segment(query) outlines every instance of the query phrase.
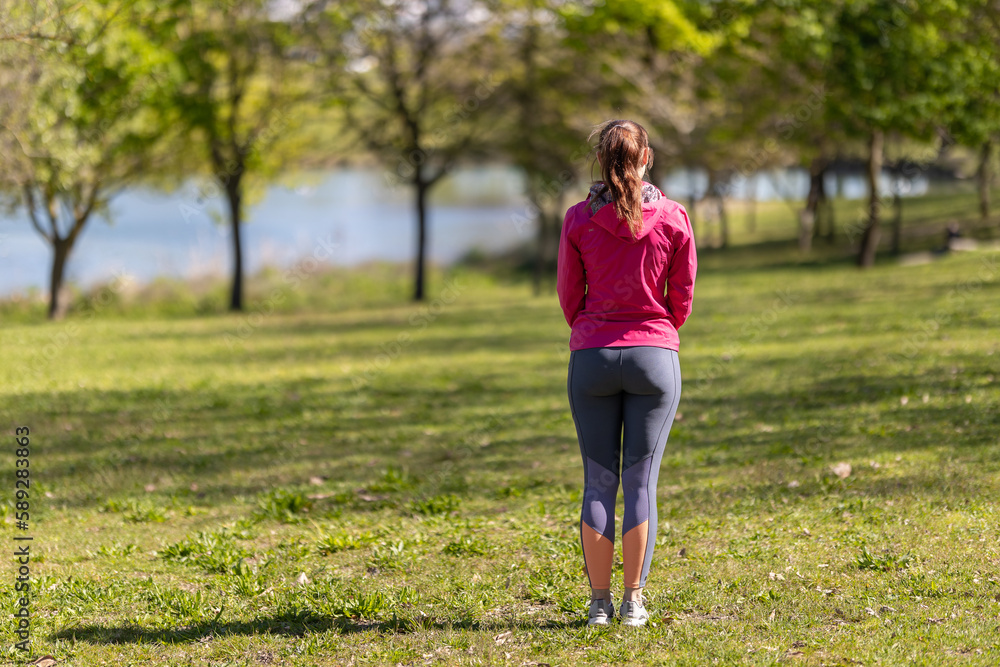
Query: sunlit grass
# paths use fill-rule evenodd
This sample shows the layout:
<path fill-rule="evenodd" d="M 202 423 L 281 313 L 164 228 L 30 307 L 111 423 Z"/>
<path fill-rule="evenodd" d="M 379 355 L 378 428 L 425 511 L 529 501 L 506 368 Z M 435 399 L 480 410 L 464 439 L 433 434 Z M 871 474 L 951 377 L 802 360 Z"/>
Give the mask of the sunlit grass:
<path fill-rule="evenodd" d="M 863 273 L 843 262 L 798 267 L 793 254 L 771 254 L 769 268 L 726 254 L 706 255 L 690 321 L 681 331 L 682 399 L 660 475 L 657 545 L 647 591 L 654 621 L 643 630 L 585 628 L 586 582 L 576 535 L 583 472 L 565 393 L 568 331 L 553 295 L 532 298 L 527 284 L 501 282 L 466 269 L 434 274 L 428 304 L 414 305 L 373 293 L 334 303 L 310 291 L 300 297 L 308 306 L 265 315 L 146 316 L 5 325 L 0 330 L 0 418 L 8 437 L 7 472 L 14 471 L 14 426 L 31 427 L 32 648 L 69 664 L 427 664 L 766 664 L 795 659 L 805 664 L 996 664 L 1000 454 L 1000 257 L 982 252 L 954 255 L 923 266 L 882 265 Z M 11 545 L 15 531 L 12 485 L 0 507 Z M 0 629 L 6 658 L 22 663 L 9 622 Z M 8 614 L 15 604 L 12 568 L 0 587 Z"/>

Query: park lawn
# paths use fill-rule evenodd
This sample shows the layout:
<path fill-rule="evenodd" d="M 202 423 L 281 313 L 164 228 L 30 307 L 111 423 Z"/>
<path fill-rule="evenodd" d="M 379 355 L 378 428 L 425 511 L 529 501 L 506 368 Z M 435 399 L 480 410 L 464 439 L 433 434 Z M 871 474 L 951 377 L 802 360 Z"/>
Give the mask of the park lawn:
<path fill-rule="evenodd" d="M 995 238 L 1000 235 L 1000 225 L 994 224 L 983 224 L 973 182 L 959 182 L 945 185 L 935 185 L 927 195 L 902 198 L 901 223 L 902 231 L 901 248 L 903 252 L 922 251 L 944 246 L 946 225 L 950 222 L 957 222 L 964 236 L 974 238 Z M 755 246 L 763 242 L 783 242 L 798 235 L 798 215 L 803 205 L 802 201 L 771 200 L 756 202 L 732 199 L 727 201 L 730 246 Z M 836 232 L 832 240 L 827 236 L 829 211 L 824 208 L 820 213 L 817 232 L 820 236 L 813 241 L 814 254 L 824 257 L 836 256 L 860 240 L 868 215 L 868 200 L 836 198 L 831 202 Z M 716 246 L 720 241 L 717 217 L 712 209 L 712 202 L 704 202 L 696 212 L 695 227 L 702 247 Z M 891 196 L 881 199 L 881 248 L 887 251 L 891 246 L 893 221 L 896 213 Z M 992 189 L 993 202 L 1000 198 L 1000 189 Z"/>
<path fill-rule="evenodd" d="M 31 534 L 31 658 L 49 652 L 65 665 L 610 664 L 995 665 L 1000 657 L 1000 254 L 972 251 L 918 266 L 881 265 L 863 273 L 846 263 L 740 262 L 738 254 L 705 253 L 691 320 L 681 329 L 684 390 L 660 476 L 657 546 L 646 590 L 653 621 L 643 629 L 585 627 L 587 590 L 577 536 L 583 470 L 565 392 L 568 331 L 554 296 L 531 297 L 528 287 L 467 270 L 435 273 L 428 304 L 377 304 L 266 314 L 128 318 L 75 316 L 59 324 L 8 324 L 0 327 L 0 406 L 7 486 L 2 511 L 10 550 L 15 535 Z M 30 427 L 30 530 L 14 528 L 15 428 Z M 24 664 L 9 618 L 0 628 L 2 659 Z M 9 559 L 0 587 L 5 613 L 15 612 L 14 563 Z"/>

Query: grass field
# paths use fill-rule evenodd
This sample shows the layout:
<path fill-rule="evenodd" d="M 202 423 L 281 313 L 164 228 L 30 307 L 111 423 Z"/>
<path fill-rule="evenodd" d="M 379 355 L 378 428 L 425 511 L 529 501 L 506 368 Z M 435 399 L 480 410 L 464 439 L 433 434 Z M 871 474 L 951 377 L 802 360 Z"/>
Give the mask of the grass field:
<path fill-rule="evenodd" d="M 841 261 L 811 265 L 706 252 L 690 321 L 681 329 L 684 390 L 660 476 L 658 541 L 646 592 L 654 621 L 644 629 L 585 627 L 587 591 L 577 534 L 583 470 L 565 394 L 568 330 L 553 296 L 530 297 L 528 287 L 469 270 L 435 273 L 426 305 L 393 305 L 387 300 L 303 301 L 301 308 L 271 314 L 125 317 L 78 314 L 59 324 L 9 323 L 0 327 L 0 410 L 7 482 L 1 507 L 10 552 L 16 535 L 31 535 L 31 658 L 49 652 L 65 665 L 608 664 L 996 665 L 1000 657 L 1000 255 L 973 251 L 921 266 L 881 265 L 864 273 Z M 16 427 L 30 427 L 30 523 L 27 532 L 14 528 Z M 0 628 L 3 660 L 24 665 L 10 615 Z M 10 558 L 0 585 L 5 614 L 14 614 L 16 564 Z"/>

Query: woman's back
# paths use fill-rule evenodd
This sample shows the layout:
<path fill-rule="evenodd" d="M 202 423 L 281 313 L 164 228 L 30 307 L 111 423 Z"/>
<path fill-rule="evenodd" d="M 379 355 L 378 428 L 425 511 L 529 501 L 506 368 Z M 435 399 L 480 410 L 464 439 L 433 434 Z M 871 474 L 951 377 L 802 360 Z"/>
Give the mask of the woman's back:
<path fill-rule="evenodd" d="M 570 349 L 631 345 L 648 345 L 679 349 L 678 331 L 690 313 L 697 264 L 694 241 L 689 220 L 683 206 L 667 197 L 649 182 L 642 185 L 642 224 L 631 226 L 617 214 L 606 187 L 599 183 L 592 186 L 589 198 L 568 209 L 564 220 L 560 245 L 557 289 L 565 316 L 572 329 Z"/>

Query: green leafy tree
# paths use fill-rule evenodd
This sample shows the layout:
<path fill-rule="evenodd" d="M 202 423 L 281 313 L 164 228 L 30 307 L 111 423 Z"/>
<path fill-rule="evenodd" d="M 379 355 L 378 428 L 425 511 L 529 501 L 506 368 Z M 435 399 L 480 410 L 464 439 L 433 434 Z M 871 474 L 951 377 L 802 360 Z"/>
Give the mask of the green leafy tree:
<path fill-rule="evenodd" d="M 285 149 L 285 141 L 300 123 L 295 111 L 308 97 L 307 63 L 296 57 L 298 28 L 295 17 L 280 17 L 269 15 L 270 3 L 265 0 L 235 0 L 223 4 L 201 0 L 172 0 L 157 4 L 156 9 L 144 22 L 148 35 L 172 55 L 175 75 L 169 97 L 165 98 L 164 118 L 172 118 L 187 131 L 187 145 L 179 149 L 173 170 L 181 176 L 188 175 L 192 159 L 201 166 L 200 173 L 209 175 L 212 184 L 201 192 L 204 198 L 220 190 L 226 202 L 233 254 L 230 310 L 239 311 L 244 307 L 244 267 L 241 235 L 244 222 L 248 182 L 252 177 L 260 186 L 293 160 L 296 154 Z"/>
<path fill-rule="evenodd" d="M 49 318 L 59 318 L 65 310 L 59 299 L 68 260 L 84 229 L 96 213 L 108 217 L 108 203 L 119 192 L 153 167 L 159 134 L 152 102 L 167 71 L 164 55 L 146 41 L 131 20 L 128 3 L 100 2 L 57 6 L 49 27 L 60 39 L 49 39 L 20 63 L 24 68 L 16 73 L 21 93 L 12 106 L 18 113 L 8 115 L 2 142 L 6 168 L 0 178 L 10 206 L 23 209 L 34 228 L 53 250 L 49 284 Z"/>
<path fill-rule="evenodd" d="M 569 44 L 561 4 L 539 0 L 512 0 L 504 5 L 506 29 L 505 49 L 499 56 L 498 68 L 506 73 L 495 94 L 498 103 L 493 106 L 499 138 L 497 151 L 511 161 L 523 174 L 527 207 L 511 219 L 519 233 L 533 224 L 536 235 L 533 286 L 535 294 L 540 294 L 547 280 L 550 288 L 554 288 L 555 253 L 558 242 L 558 229 L 566 209 L 566 196 L 578 182 L 589 148 L 586 139 L 592 124 L 599 122 L 607 110 L 592 103 L 601 94 L 599 77 L 588 77 L 580 72 L 595 71 L 600 65 L 596 59 L 578 51 Z"/>
<path fill-rule="evenodd" d="M 828 119 L 842 126 L 850 135 L 867 138 L 867 178 L 869 190 L 868 216 L 861 234 L 857 262 L 860 267 L 873 266 L 880 239 L 881 199 L 877 188 L 883 165 L 886 133 L 891 131 L 929 142 L 936 134 L 940 120 L 944 117 L 946 94 L 951 76 L 948 43 L 939 27 L 954 21 L 954 5 L 950 3 L 917 3 L 910 0 L 841 0 L 830 2 L 816 0 L 816 12 L 829 12 L 824 34 L 829 43 L 830 55 L 824 76 L 829 92 Z"/>
<path fill-rule="evenodd" d="M 753 138 L 750 149 L 737 152 L 743 155 L 741 174 L 746 175 L 757 169 L 794 166 L 804 167 L 809 172 L 809 188 L 804 205 L 797 213 L 799 245 L 801 251 L 808 252 L 818 228 L 820 209 L 827 200 L 824 179 L 829 162 L 845 145 L 844 133 L 838 124 L 829 122 L 826 108 L 830 100 L 824 79 L 830 56 L 829 43 L 823 39 L 825 13 L 819 12 L 813 4 L 791 0 L 766 0 L 745 8 L 741 2 L 723 3 L 717 11 L 722 19 L 729 17 L 732 28 L 723 32 L 727 39 L 715 58 L 714 67 L 727 72 L 725 85 L 728 97 L 739 101 L 744 121 L 733 128 L 733 140 Z M 828 239 L 833 235 L 832 206 L 826 208 Z"/>
<path fill-rule="evenodd" d="M 571 42 L 594 63 L 587 75 L 600 82 L 600 92 L 593 97 L 601 101 L 608 114 L 623 115 L 618 109 L 628 109 L 626 114 L 644 125 L 649 131 L 654 160 L 648 179 L 658 183 L 666 166 L 708 167 L 717 179 L 723 168 L 707 163 L 708 136 L 718 124 L 719 117 L 726 113 L 724 91 L 699 77 L 699 73 L 721 41 L 722 25 L 700 26 L 698 21 L 710 15 L 699 3 L 674 0 L 667 2 L 645 0 L 640 2 L 574 3 L 563 10 Z M 691 204 L 688 215 L 695 215 Z"/>
<path fill-rule="evenodd" d="M 955 18 L 947 33 L 948 46 L 952 56 L 949 61 L 957 63 L 951 81 L 955 84 L 948 93 L 947 115 L 949 131 L 956 141 L 980 152 L 977 176 L 980 213 L 983 222 L 988 222 L 990 217 L 990 189 L 994 176 L 993 169 L 997 143 L 1000 139 L 1000 21 L 1000 4 L 995 0 L 970 0 L 957 5 Z"/>

